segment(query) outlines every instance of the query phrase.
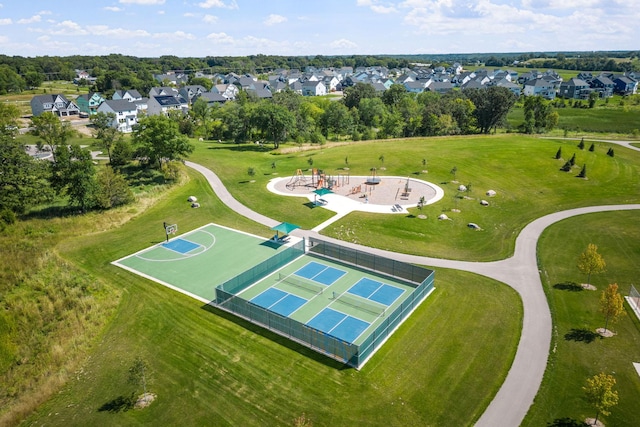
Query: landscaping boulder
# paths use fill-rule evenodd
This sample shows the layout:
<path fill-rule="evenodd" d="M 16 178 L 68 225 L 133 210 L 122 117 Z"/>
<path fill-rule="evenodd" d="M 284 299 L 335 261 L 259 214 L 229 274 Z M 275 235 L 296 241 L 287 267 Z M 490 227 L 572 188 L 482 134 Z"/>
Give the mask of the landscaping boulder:
<path fill-rule="evenodd" d="M 459 193 L 460 192 L 464 192 L 467 191 L 467 187 L 466 186 L 461 184 L 458 188 Z"/>
<path fill-rule="evenodd" d="M 468 223 L 468 225 L 467 226 L 472 229 L 476 230 L 480 230 L 480 226 L 478 224 L 474 223 Z"/>
<path fill-rule="evenodd" d="M 480 204 L 483 206 L 489 206 L 489 202 L 483 199 L 483 200 L 480 201 Z"/>
<path fill-rule="evenodd" d="M 493 190 L 488 190 L 486 193 L 486 195 L 490 197 L 494 197 L 496 194 L 497 193 Z"/>
<path fill-rule="evenodd" d="M 194 203 L 192 202 L 197 202 L 197 198 L 195 196 L 191 196 L 188 198 L 188 202 Z"/>
<path fill-rule="evenodd" d="M 447 215 L 443 213 L 444 214 L 440 214 L 438 217 L 439 220 L 445 220 L 449 219 Z"/>
<path fill-rule="evenodd" d="M 195 202 L 191 204 L 191 207 L 194 208 L 199 208 L 200 206 L 200 204 L 196 202 Z"/>

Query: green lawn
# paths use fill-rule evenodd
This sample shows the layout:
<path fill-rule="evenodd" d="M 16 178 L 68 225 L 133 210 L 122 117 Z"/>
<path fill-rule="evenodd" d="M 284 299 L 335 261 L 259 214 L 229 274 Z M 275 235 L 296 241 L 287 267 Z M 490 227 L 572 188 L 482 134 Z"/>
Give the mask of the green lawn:
<path fill-rule="evenodd" d="M 113 266 L 111 261 L 162 239 L 161 221 L 168 220 L 178 222 L 182 230 L 197 227 L 215 218 L 216 222 L 267 236 L 271 230 L 238 217 L 221 204 L 201 178 L 196 175 L 189 184 L 173 191 L 147 212 L 115 230 L 69 240 L 59 247 L 64 256 L 86 269 L 87 273 L 108 281 L 122 292 L 122 302 L 84 367 L 64 389 L 27 420 L 27 424 L 86 425 L 144 425 L 162 420 L 165 425 L 293 425 L 293 419 L 304 413 L 317 425 L 427 425 L 450 426 L 470 425 L 479 417 L 502 383 L 515 352 L 522 316 L 521 304 L 515 292 L 492 280 L 462 272 L 437 270 L 436 290 L 391 338 L 360 372 L 349 369 L 292 342 Z M 128 367 L 136 356 L 142 356 L 150 365 L 150 390 L 159 395 L 157 401 L 144 411 L 116 411 L 120 397 L 129 395 L 131 388 L 126 382 Z M 197 194 L 203 207 L 193 211 L 184 200 L 190 194 Z"/>
<path fill-rule="evenodd" d="M 604 106 L 592 109 L 573 108 L 569 107 L 556 109 L 559 115 L 557 129 L 567 129 L 572 132 L 607 133 L 615 133 L 625 135 L 631 135 L 636 131 L 640 130 L 640 110 L 636 107 L 624 108 L 609 108 Z M 508 121 L 511 127 L 515 129 L 524 122 L 524 110 L 521 108 L 513 108 L 508 117 Z"/>
<path fill-rule="evenodd" d="M 308 159 L 313 158 L 313 165 L 335 175 L 342 170 L 347 156 L 351 175 L 368 175 L 371 167 L 381 167 L 380 155 L 384 155 L 385 175 L 410 176 L 427 180 L 442 186 L 445 192 L 444 199 L 419 211 L 412 208 L 410 215 L 389 215 L 353 213 L 333 224 L 322 232 L 330 236 L 384 249 L 436 257 L 484 261 L 501 259 L 511 255 L 517 234 L 526 224 L 539 217 L 560 210 L 597 204 L 637 203 L 640 199 L 640 153 L 616 147 L 614 159 L 605 155 L 609 144 L 597 142 L 595 151 L 579 150 L 574 141 L 546 140 L 519 135 L 500 135 L 483 137 L 437 138 L 379 141 L 346 145 L 310 151 L 293 151 L 287 154 L 277 155 L 249 146 L 224 145 L 199 142 L 191 160 L 201 163 L 215 171 L 238 200 L 255 210 L 273 218 L 298 224 L 305 228 L 311 228 L 333 214 L 321 208 L 311 209 L 304 199 L 277 196 L 265 190 L 274 170 L 270 167 L 275 160 L 277 176 L 292 176 L 298 168 L 308 169 Z M 565 161 L 552 158 L 561 146 L 565 160 L 576 152 L 576 168 L 568 173 L 559 170 Z M 497 196 L 489 199 L 491 207 L 482 207 L 479 202 L 490 188 L 497 191 Z M 584 163 L 588 167 L 588 180 L 575 178 Z M 471 183 L 472 192 L 466 194 L 457 193 L 458 185 Z M 471 232 L 466 226 L 470 221 L 482 226 L 482 232 Z M 256 170 L 255 182 L 250 183 L 247 170 L 250 166 Z M 436 216 L 445 211 L 453 221 L 438 221 Z M 422 159 L 427 159 L 428 174 L 421 174 Z M 455 165 L 457 184 L 452 183 L 453 176 L 450 172 Z M 427 214 L 428 220 L 415 219 L 418 214 Z M 450 212 L 457 206 L 461 213 Z M 461 199 L 464 195 L 474 200 Z"/>
<path fill-rule="evenodd" d="M 540 426 L 565 417 L 580 420 L 595 416 L 595 411 L 585 402 L 582 388 L 587 378 L 602 372 L 613 375 L 617 381 L 615 389 L 619 392 L 620 401 L 603 420 L 606 425 L 623 426 L 635 426 L 640 418 L 640 379 L 631 362 L 640 362 L 640 322 L 627 306 L 627 314 L 618 323 L 608 326 L 618 334 L 605 340 L 594 334 L 595 328 L 604 327 L 604 317 L 599 311 L 599 300 L 601 293 L 609 283 L 617 283 L 622 294 L 627 296 L 630 284 L 637 284 L 638 264 L 640 260 L 640 213 L 634 211 L 591 214 L 563 221 L 546 230 L 539 242 L 540 260 L 543 267 L 543 281 L 552 311 L 554 326 L 553 347 L 542 386 L 534 404 L 522 426 Z M 570 283 L 584 283 L 586 278 L 576 267 L 578 257 L 586 248 L 589 243 L 595 243 L 607 264 L 606 272 L 592 276 L 591 283 L 597 286 L 598 291 L 574 291 Z"/>

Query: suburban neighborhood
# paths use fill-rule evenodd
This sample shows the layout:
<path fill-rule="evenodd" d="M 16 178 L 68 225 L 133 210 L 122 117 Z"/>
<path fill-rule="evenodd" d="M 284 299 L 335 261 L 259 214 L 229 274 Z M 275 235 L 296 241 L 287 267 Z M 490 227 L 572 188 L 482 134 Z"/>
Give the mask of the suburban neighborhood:
<path fill-rule="evenodd" d="M 604 72 L 596 74 L 582 72 L 565 81 L 553 70 L 542 71 L 534 70 L 520 74 L 513 70 L 481 68 L 466 72 L 458 62 L 451 66 L 431 68 L 423 65 L 399 69 L 389 69 L 385 67 L 360 67 L 322 68 L 308 67 L 303 71 L 292 69 L 278 69 L 266 74 L 266 81 L 250 73 L 239 75 L 232 72 L 225 74 L 207 74 L 197 71 L 192 77 L 209 79 L 213 84 L 209 92 L 203 85 L 189 85 L 190 76 L 178 71 L 153 75 L 159 86 L 153 87 L 144 98 L 136 89 L 116 90 L 108 100 L 101 93 L 91 92 L 70 100 L 62 94 L 35 95 L 31 101 L 31 113 L 36 116 L 48 111 L 62 118 L 89 117 L 99 112 L 116 114 L 112 126 L 124 133 L 131 133 L 140 116 L 168 115 L 171 110 L 186 113 L 198 98 L 206 101 L 208 106 L 220 105 L 235 100 L 240 90 L 257 99 L 268 99 L 278 92 L 290 90 L 304 97 L 321 96 L 333 93 L 339 94 L 358 83 L 371 85 L 377 94 L 382 94 L 394 84 L 400 84 L 410 93 L 432 92 L 442 94 L 457 90 L 485 88 L 494 86 L 506 88 L 517 96 L 539 96 L 547 100 L 561 99 L 572 100 L 606 99 L 615 95 L 633 95 L 637 93 L 640 72 L 616 73 Z M 75 82 L 96 80 L 85 70 L 77 70 Z"/>

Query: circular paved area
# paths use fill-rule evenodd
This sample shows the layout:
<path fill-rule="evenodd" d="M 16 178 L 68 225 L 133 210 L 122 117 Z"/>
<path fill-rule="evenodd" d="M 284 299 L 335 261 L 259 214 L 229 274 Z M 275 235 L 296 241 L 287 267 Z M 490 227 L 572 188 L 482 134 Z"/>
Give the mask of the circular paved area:
<path fill-rule="evenodd" d="M 275 178 L 270 181 L 267 187 L 270 191 L 280 195 L 287 196 L 307 197 L 311 201 L 323 201 L 322 206 L 340 214 L 344 214 L 354 211 L 360 211 L 380 213 L 406 213 L 407 208 L 416 206 L 423 196 L 426 205 L 438 202 L 444 195 L 443 190 L 435 184 L 422 180 L 409 177 L 387 176 L 378 177 L 379 182 L 372 185 L 368 184 L 369 177 L 359 176 L 337 177 L 337 184 L 331 188 L 332 193 L 321 196 L 317 196 L 314 192 L 317 188 L 309 176 L 306 176 L 304 181 L 289 177 Z M 395 205 L 400 205 L 403 209 L 397 209 Z"/>

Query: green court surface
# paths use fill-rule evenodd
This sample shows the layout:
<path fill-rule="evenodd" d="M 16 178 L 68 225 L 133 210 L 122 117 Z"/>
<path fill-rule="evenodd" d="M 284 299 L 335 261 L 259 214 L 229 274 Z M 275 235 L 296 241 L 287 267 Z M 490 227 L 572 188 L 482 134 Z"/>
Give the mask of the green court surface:
<path fill-rule="evenodd" d="M 198 299 L 204 302 L 209 302 L 215 299 L 215 287 L 221 283 L 284 250 L 286 246 L 263 238 L 213 224 L 209 224 L 195 230 L 172 237 L 168 243 L 164 242 L 142 250 L 132 255 L 112 262 L 116 265 Z"/>

